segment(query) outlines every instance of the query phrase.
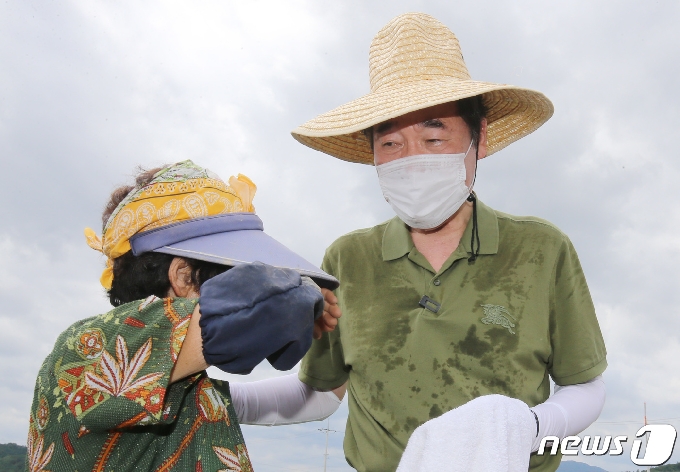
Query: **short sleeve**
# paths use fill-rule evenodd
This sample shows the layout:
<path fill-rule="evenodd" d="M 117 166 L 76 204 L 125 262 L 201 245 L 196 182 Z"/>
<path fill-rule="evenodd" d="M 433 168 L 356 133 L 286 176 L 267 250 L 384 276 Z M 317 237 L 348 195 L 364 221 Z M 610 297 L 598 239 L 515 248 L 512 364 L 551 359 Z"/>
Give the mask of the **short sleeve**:
<path fill-rule="evenodd" d="M 556 258 L 552 276 L 550 295 L 550 327 L 553 352 L 549 362 L 550 375 L 558 385 L 570 385 L 586 382 L 601 374 L 607 367 L 605 346 L 591 297 L 579 259 L 572 244 L 565 236 Z"/>
<path fill-rule="evenodd" d="M 348 379 L 348 370 L 345 365 L 341 337 L 341 327 L 343 321 L 341 317 L 339 323 L 334 331 L 323 334 L 321 339 L 313 341 L 312 346 L 302 360 L 299 376 L 301 381 L 315 389 L 327 391 L 343 385 Z M 339 279 L 335 269 L 334 261 L 330 249 L 326 252 L 321 269 Z"/>
<path fill-rule="evenodd" d="M 100 431 L 142 424 L 157 424 L 173 422 L 181 403 L 184 391 L 191 384 L 185 381 L 169 386 L 170 376 L 185 337 L 195 304 L 195 300 L 154 298 L 125 304 L 107 313 L 77 323 L 63 333 L 48 360 L 51 365 L 46 370 L 52 374 L 56 386 L 52 392 L 57 398 L 55 406 L 61 406 L 89 431 Z"/>

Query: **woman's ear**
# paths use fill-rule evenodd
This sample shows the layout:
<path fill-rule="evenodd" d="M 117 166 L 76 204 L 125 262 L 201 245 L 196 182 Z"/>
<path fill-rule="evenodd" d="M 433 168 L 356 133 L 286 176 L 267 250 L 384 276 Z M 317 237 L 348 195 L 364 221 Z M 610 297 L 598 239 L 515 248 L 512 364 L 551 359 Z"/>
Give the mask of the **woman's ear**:
<path fill-rule="evenodd" d="M 191 278 L 192 268 L 184 258 L 179 257 L 175 257 L 171 262 L 168 272 L 168 276 L 170 284 L 170 288 L 167 295 L 169 297 L 194 298 L 199 297 L 199 288 L 195 286 Z"/>

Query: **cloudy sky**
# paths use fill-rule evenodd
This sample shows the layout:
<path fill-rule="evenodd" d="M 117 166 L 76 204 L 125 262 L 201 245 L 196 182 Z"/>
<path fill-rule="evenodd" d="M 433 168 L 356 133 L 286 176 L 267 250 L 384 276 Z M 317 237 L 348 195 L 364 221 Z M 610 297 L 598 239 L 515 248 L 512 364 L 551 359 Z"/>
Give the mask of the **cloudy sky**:
<path fill-rule="evenodd" d="M 555 103 L 555 116 L 541 129 L 480 163 L 476 189 L 483 202 L 508 213 L 537 215 L 555 223 L 571 237 L 584 266 L 608 348 L 607 405 L 590 433 L 632 435 L 641 425 L 645 401 L 649 420 L 680 426 L 680 205 L 678 144 L 680 53 L 680 3 L 674 0 L 599 2 L 396 0 L 379 2 L 261 1 L 142 2 L 64 1 L 8 1 L 0 4 L 0 157 L 4 175 L 0 190 L 0 417 L 0 442 L 25 443 L 34 378 L 59 332 L 78 319 L 109 310 L 98 280 L 104 260 L 84 243 L 83 227 L 98 227 L 102 207 L 113 187 L 127 182 L 138 164 L 148 167 L 190 158 L 225 177 L 242 172 L 259 184 L 255 205 L 267 232 L 314 263 L 320 263 L 325 248 L 342 233 L 379 223 L 393 215 L 380 194 L 374 168 L 337 160 L 299 145 L 288 133 L 299 123 L 368 92 L 367 53 L 372 36 L 391 18 L 407 11 L 422 11 L 437 17 L 458 35 L 472 78 L 513 84 L 542 91 Z M 322 470 L 326 422 L 278 428 L 243 428 L 257 470 Z M 345 405 L 331 419 L 328 470 L 348 470 L 340 448 L 347 410 Z M 620 458 L 575 458 L 614 471 L 634 469 L 627 452 Z M 263 365 L 244 381 L 280 374 Z M 680 461 L 679 446 L 671 461 Z"/>

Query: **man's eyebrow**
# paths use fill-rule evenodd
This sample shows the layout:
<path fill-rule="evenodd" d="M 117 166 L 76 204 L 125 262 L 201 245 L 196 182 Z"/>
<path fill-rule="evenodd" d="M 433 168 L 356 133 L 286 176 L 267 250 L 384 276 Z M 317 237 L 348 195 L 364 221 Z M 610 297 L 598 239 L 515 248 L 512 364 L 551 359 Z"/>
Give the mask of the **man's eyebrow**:
<path fill-rule="evenodd" d="M 446 127 L 444 123 L 438 118 L 428 119 L 418 124 L 421 126 L 427 128 L 436 128 L 445 129 Z M 389 132 L 394 126 L 394 121 L 387 121 L 375 126 L 375 132 L 378 134 L 383 134 Z"/>
<path fill-rule="evenodd" d="M 434 118 L 436 119 L 432 119 L 426 120 L 420 123 L 420 125 L 426 128 L 446 128 L 443 122 L 439 119 Z"/>

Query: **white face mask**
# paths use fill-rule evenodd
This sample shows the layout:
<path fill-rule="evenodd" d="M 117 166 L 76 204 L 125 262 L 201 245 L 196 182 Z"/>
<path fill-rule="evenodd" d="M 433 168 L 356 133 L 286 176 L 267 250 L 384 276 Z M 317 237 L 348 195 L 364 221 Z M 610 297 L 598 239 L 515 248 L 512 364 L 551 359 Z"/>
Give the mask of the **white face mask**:
<path fill-rule="evenodd" d="M 472 148 L 472 141 L 466 152 L 457 154 L 429 154 L 409 156 L 376 166 L 380 185 L 385 198 L 402 221 L 411 227 L 419 229 L 433 229 L 442 224 L 459 209 L 471 193 L 472 186 L 465 186 L 466 176 L 465 158 Z"/>

